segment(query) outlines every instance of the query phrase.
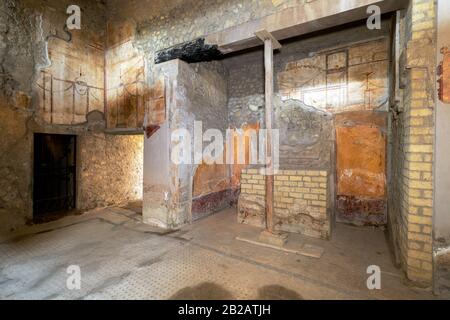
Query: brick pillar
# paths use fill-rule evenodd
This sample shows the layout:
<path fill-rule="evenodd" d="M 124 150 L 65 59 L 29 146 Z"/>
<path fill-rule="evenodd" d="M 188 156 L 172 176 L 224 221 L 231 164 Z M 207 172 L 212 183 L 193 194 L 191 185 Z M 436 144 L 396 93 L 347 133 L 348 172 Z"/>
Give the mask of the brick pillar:
<path fill-rule="evenodd" d="M 409 70 L 405 92 L 404 139 L 404 150 L 405 154 L 403 170 L 404 205 L 402 210 L 404 239 L 403 248 L 403 262 L 408 278 L 413 281 L 427 285 L 432 285 L 432 239 L 433 203 L 433 168 L 435 121 L 434 120 L 436 80 L 435 69 L 436 51 L 436 5 L 434 0 L 412 0 L 408 13 L 410 22 L 407 28 L 410 37 L 407 46 L 407 66 Z"/>

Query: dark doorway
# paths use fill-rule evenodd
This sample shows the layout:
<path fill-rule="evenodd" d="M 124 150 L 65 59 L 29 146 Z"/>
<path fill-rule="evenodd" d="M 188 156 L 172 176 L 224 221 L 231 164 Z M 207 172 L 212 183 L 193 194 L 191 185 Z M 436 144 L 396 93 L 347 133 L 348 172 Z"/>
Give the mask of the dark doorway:
<path fill-rule="evenodd" d="M 76 208 L 76 136 L 68 135 L 42 134 L 34 134 L 34 188 L 33 193 L 34 219 L 39 219 L 49 215 L 53 216 L 58 213 L 63 213 Z"/>

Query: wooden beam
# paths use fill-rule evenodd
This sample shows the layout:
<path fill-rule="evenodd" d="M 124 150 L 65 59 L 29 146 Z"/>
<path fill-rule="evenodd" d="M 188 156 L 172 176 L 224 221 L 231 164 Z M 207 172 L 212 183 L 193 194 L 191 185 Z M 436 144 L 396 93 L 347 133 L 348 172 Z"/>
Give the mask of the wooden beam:
<path fill-rule="evenodd" d="M 270 40 L 272 44 L 272 48 L 273 50 L 277 50 L 281 48 L 282 47 L 278 40 L 269 32 L 266 30 L 259 30 L 261 31 L 257 31 L 255 34 L 259 39 L 265 43 L 266 40 Z"/>
<path fill-rule="evenodd" d="M 273 216 L 274 206 L 273 202 L 274 192 L 274 170 L 273 155 L 274 153 L 272 140 L 273 118 L 273 97 L 274 93 L 273 58 L 273 50 L 282 48 L 280 44 L 267 30 L 257 31 L 256 36 L 264 42 L 265 77 L 265 116 L 266 138 L 266 198 L 266 228 L 270 233 L 274 233 L 274 221 Z"/>
<path fill-rule="evenodd" d="M 324 0 L 315 0 L 296 6 L 284 9 L 273 14 L 235 26 L 206 36 L 206 44 L 217 45 L 219 50 L 225 54 L 260 46 L 261 42 L 255 33 L 259 30 L 268 30 L 277 40 L 283 40 L 318 31 L 361 20 L 368 18 L 367 7 L 371 5 L 376 5 L 380 7 L 382 13 L 392 12 L 399 9 L 406 8 L 410 0 L 344 0 L 340 1 Z"/>

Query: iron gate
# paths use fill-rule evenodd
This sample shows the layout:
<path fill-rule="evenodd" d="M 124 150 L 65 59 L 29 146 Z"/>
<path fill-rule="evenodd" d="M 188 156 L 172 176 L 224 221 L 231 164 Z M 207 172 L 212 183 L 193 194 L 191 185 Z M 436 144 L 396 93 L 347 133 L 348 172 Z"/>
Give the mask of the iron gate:
<path fill-rule="evenodd" d="M 34 136 L 34 170 L 33 199 L 34 215 L 42 215 L 59 211 L 67 211 L 76 208 L 76 136 L 70 135 L 40 134 L 36 133 Z"/>

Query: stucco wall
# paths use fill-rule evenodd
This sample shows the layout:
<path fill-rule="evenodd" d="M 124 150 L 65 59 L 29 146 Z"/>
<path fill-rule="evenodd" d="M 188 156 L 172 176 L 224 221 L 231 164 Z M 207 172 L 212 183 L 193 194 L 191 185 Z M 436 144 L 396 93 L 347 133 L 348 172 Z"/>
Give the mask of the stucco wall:
<path fill-rule="evenodd" d="M 438 0 L 438 12 L 437 31 L 438 35 L 437 44 L 438 53 L 437 58 L 437 62 L 442 66 L 438 78 L 442 80 L 438 83 L 442 94 L 438 95 L 436 106 L 436 138 L 435 187 L 436 191 L 435 198 L 434 239 L 435 263 L 435 278 L 436 280 L 435 289 L 437 293 L 449 290 L 448 285 L 450 278 L 450 215 L 448 195 L 450 194 L 450 167 L 449 163 L 450 155 L 450 90 L 450 52 L 444 48 L 450 49 L 450 42 L 448 35 L 450 32 L 450 2 L 443 0 Z"/>
<path fill-rule="evenodd" d="M 435 214 L 436 237 L 444 239 L 450 246 L 450 212 L 448 208 L 448 196 L 450 193 L 450 167 L 449 163 L 450 155 L 450 101 L 443 100 L 438 97 L 436 108 L 436 169 L 435 173 L 436 179 L 436 209 Z M 439 1 L 438 6 L 438 40 L 437 47 L 439 51 L 438 58 L 438 63 L 443 63 L 446 58 L 446 65 L 449 66 L 450 56 L 449 52 L 445 55 L 440 52 L 446 47 L 450 49 L 450 41 L 447 36 L 450 32 L 450 3 L 446 1 Z M 450 82 L 448 79 L 449 69 L 444 71 L 448 78 L 443 79 L 442 85 L 442 89 L 450 93 Z"/>
<path fill-rule="evenodd" d="M 174 228 L 197 219 L 203 212 L 198 214 L 192 210 L 194 200 L 227 190 L 230 184 L 229 170 L 226 164 L 209 165 L 199 164 L 194 157 L 194 137 L 202 142 L 203 134 L 208 129 L 218 129 L 224 136 L 227 125 L 227 74 L 222 64 L 218 62 L 194 64 L 190 65 L 180 60 L 174 60 L 158 65 L 157 70 L 158 77 L 163 75 L 165 79 L 166 90 L 165 105 L 166 120 L 154 134 L 145 138 L 144 180 L 144 222 L 168 228 Z M 207 213 L 222 208 L 227 204 L 220 200 Z M 187 153 L 188 159 L 182 160 L 176 156 Z M 191 150 L 186 150 L 182 146 L 185 141 Z M 152 173 L 156 174 L 157 180 L 153 179 Z M 195 121 L 199 126 L 195 130 Z M 205 144 L 198 151 L 203 151 Z M 176 158 L 182 163 L 177 163 Z"/>
<path fill-rule="evenodd" d="M 103 110 L 103 54 L 105 27 L 105 7 L 102 1 L 77 0 L 82 10 L 82 30 L 69 33 L 63 29 L 67 18 L 66 10 L 72 1 L 54 1 L 8 0 L 0 2 L 0 34 L 1 40 L 0 57 L 0 129 L 3 135 L 0 144 L 0 227 L 1 232 L 20 227 L 32 219 L 33 136 L 35 132 L 79 135 L 79 149 L 84 150 L 79 156 L 79 187 L 83 188 L 79 194 L 78 203 L 81 209 L 102 205 L 116 204 L 141 198 L 139 189 L 142 173 L 137 167 L 142 158 L 142 137 L 123 137 L 104 135 L 104 124 L 101 119 Z M 95 123 L 88 123 L 87 114 L 94 111 L 100 112 Z M 49 85 L 51 77 L 56 81 L 52 92 Z M 47 80 L 44 87 L 42 71 L 47 71 Z M 61 88 L 57 89 L 57 80 Z"/>

